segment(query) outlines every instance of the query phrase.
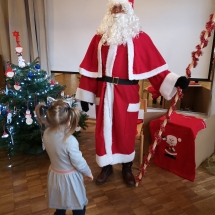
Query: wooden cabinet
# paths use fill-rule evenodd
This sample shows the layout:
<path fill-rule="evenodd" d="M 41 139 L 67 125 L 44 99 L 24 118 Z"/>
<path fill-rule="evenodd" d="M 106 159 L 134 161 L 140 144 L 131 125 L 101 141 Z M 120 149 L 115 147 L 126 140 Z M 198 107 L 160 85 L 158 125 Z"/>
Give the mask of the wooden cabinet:
<path fill-rule="evenodd" d="M 4 74 L 3 61 L 1 54 L 0 56 L 0 88 L 5 86 L 3 86 Z"/>
<path fill-rule="evenodd" d="M 199 84 L 200 85 L 189 85 L 189 87 L 187 89 L 183 90 L 183 96 L 181 100 L 177 102 L 176 109 L 178 110 L 196 112 L 203 113 L 207 114 L 208 112 L 211 95 L 211 91 L 205 87 Z M 170 101 L 164 101 L 164 108 L 169 108 L 169 107 L 171 103 Z"/>

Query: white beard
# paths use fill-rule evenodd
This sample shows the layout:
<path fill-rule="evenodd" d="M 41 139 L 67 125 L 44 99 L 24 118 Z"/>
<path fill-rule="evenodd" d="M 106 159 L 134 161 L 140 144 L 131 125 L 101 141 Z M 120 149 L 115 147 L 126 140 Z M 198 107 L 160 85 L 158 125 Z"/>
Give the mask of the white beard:
<path fill-rule="evenodd" d="M 105 43 L 108 45 L 125 45 L 128 40 L 128 39 L 133 38 L 138 35 L 140 31 L 140 27 L 139 20 L 135 15 L 130 15 L 121 13 L 119 14 L 115 14 L 109 15 L 107 14 L 104 18 L 98 30 L 97 31 L 98 34 L 102 35 L 102 40 L 103 44 Z"/>

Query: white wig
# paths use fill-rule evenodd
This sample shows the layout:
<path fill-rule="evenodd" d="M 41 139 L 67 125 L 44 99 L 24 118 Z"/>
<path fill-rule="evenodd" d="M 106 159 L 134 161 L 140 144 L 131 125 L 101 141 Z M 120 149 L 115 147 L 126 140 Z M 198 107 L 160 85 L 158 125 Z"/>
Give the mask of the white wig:
<path fill-rule="evenodd" d="M 131 3 L 127 0 L 109 0 L 107 11 L 98 29 L 97 30 L 97 34 L 102 35 L 102 37 L 103 43 L 107 42 L 108 45 L 112 44 L 116 44 L 118 45 L 122 44 L 126 45 L 127 39 L 132 37 L 133 38 L 137 36 L 141 30 L 139 19 L 135 14 Z M 122 10 L 126 13 L 120 15 L 125 17 L 121 20 L 121 24 L 122 26 L 114 24 L 114 19 L 112 14 L 111 13 L 112 9 L 115 5 L 122 5 Z"/>

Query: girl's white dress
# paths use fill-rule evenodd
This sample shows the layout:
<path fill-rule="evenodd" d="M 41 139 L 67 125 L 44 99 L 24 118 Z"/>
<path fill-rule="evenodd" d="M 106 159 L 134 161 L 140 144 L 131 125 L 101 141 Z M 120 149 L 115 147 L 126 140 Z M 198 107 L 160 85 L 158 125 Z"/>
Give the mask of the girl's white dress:
<path fill-rule="evenodd" d="M 53 131 L 48 128 L 44 133 L 43 137 L 43 141 L 47 152 L 49 156 L 51 163 L 48 173 L 47 192 L 47 198 L 50 209 L 51 208 L 75 210 L 83 209 L 88 202 L 86 195 L 83 178 L 82 174 L 88 176 L 92 173 L 86 161 L 82 156 L 82 154 L 79 149 L 79 143 L 73 135 L 69 136 L 64 144 L 63 141 L 64 133 L 59 131 Z"/>

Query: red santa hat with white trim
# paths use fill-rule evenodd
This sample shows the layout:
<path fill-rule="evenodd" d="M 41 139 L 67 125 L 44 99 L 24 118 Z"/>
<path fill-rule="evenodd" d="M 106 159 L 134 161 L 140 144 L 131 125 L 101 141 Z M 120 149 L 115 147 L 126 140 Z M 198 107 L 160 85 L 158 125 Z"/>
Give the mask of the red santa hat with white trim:
<path fill-rule="evenodd" d="M 132 6 L 133 9 L 134 5 L 134 0 L 109 0 L 109 3 L 113 5 L 120 4 L 129 4 L 129 2 Z"/>
<path fill-rule="evenodd" d="M 134 0 L 129 0 L 129 1 L 132 5 L 133 9 L 134 7 Z"/>

